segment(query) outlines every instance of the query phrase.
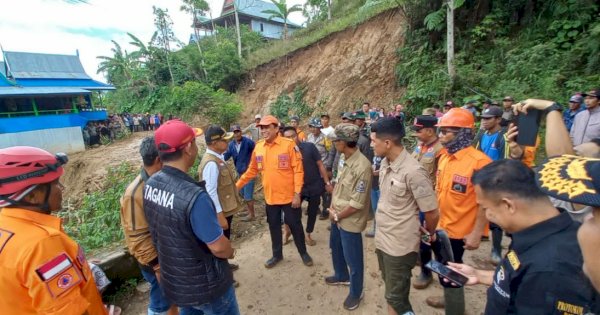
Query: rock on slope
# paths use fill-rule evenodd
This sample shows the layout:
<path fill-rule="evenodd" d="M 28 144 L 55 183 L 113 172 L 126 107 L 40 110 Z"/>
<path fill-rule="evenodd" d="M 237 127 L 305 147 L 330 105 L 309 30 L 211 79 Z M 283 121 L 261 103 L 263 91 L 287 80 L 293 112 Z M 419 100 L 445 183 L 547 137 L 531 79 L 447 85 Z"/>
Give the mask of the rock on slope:
<path fill-rule="evenodd" d="M 332 34 L 319 42 L 261 66 L 250 72 L 250 82 L 237 91 L 245 108 L 244 116 L 249 117 L 257 113 L 268 113 L 270 105 L 282 91 L 291 92 L 297 84 L 307 87 L 306 100 L 312 107 L 322 98 L 329 98 L 325 109 L 334 116 L 341 111 L 358 108 L 363 99 L 378 107 L 383 105 L 387 112 L 401 95 L 402 90 L 396 86 L 395 73 L 395 66 L 398 60 L 396 50 L 403 42 L 404 17 L 396 10 L 389 10 L 356 27 Z"/>

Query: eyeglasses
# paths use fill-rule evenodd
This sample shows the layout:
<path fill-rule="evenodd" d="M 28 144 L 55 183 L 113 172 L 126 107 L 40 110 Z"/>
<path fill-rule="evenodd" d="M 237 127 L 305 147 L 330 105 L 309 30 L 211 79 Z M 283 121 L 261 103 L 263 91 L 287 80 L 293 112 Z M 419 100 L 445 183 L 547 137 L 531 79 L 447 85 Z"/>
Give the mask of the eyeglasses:
<path fill-rule="evenodd" d="M 455 134 L 459 132 L 460 131 L 456 129 L 452 129 L 440 128 L 439 131 L 440 134 L 445 135 L 449 133 Z"/>

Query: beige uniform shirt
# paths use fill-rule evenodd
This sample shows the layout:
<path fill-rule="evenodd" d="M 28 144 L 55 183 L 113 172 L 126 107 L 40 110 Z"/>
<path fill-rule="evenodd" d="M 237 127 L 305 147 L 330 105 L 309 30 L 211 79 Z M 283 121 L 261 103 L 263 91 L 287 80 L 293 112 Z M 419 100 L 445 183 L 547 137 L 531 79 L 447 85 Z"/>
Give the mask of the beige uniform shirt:
<path fill-rule="evenodd" d="M 370 207 L 370 195 L 372 175 L 371 162 L 358 150 L 350 156 L 344 159 L 344 166 L 338 175 L 337 180 L 332 197 L 332 205 L 335 210 L 342 211 L 349 206 L 359 210 L 348 217 L 339 220 L 339 227 L 348 232 L 359 233 L 363 231 L 366 227 L 367 220 Z"/>
<path fill-rule="evenodd" d="M 392 256 L 403 256 L 413 252 L 418 252 L 420 239 L 420 225 L 418 217 L 419 211 L 425 212 L 439 209 L 436 195 L 431 182 L 425 169 L 404 150 L 392 164 L 387 158 L 382 161 L 379 179 L 381 195 L 378 203 L 376 215 L 377 227 L 375 237 L 376 248 Z"/>

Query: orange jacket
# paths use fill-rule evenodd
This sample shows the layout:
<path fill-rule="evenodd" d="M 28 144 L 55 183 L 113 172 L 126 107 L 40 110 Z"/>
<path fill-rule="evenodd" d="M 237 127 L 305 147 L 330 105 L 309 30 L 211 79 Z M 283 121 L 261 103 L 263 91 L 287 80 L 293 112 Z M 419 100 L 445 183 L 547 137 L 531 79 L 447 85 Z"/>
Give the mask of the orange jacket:
<path fill-rule="evenodd" d="M 80 315 L 87 311 L 88 315 L 103 315 L 107 314 L 82 248 L 64 233 L 61 226 L 61 220 L 57 217 L 23 209 L 13 208 L 3 208 L 0 214 L 0 309 L 2 314 L 12 314 L 27 315 L 31 314 Z"/>
<path fill-rule="evenodd" d="M 491 162 L 490 158 L 479 150 L 469 146 L 453 154 L 443 151 L 439 159 L 435 186 L 440 210 L 440 216 L 438 227 L 447 231 L 450 238 L 457 239 L 461 239 L 473 231 L 479 209 L 476 199 L 474 186 L 471 181 L 473 173 Z"/>
<path fill-rule="evenodd" d="M 237 182 L 236 185 L 239 190 L 260 172 L 262 174 L 262 178 L 266 203 L 270 205 L 281 205 L 291 203 L 295 193 L 300 193 L 303 185 L 303 178 L 304 174 L 301 153 L 293 140 L 278 136 L 271 143 L 267 143 L 264 139 L 257 142 L 251 157 L 250 163 L 246 171 Z"/>

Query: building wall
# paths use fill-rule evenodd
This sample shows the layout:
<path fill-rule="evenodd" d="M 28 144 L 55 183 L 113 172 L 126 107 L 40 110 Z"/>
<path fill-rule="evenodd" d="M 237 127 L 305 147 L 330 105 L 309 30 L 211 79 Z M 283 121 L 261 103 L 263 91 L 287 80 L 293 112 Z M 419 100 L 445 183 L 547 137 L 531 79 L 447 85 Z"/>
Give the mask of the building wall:
<path fill-rule="evenodd" d="M 264 36 L 270 38 L 281 39 L 283 36 L 283 25 L 268 22 L 260 20 L 253 19 L 251 22 L 251 27 L 253 31 L 260 33 Z M 294 29 L 288 27 L 288 35 L 293 33 Z M 262 32 L 261 31 L 261 24 L 263 25 Z"/>
<path fill-rule="evenodd" d="M 85 150 L 82 132 L 80 127 L 68 127 L 64 128 L 59 128 L 20 132 L 4 134 L 0 134 L 0 148 L 4 148 L 12 146 L 20 146 L 24 145 L 38 147 L 46 150 L 52 153 L 56 153 L 60 152 L 67 153 L 72 153 Z"/>
<path fill-rule="evenodd" d="M 77 127 L 81 129 L 90 121 L 106 120 L 108 117 L 106 111 L 102 110 L 96 111 L 82 111 L 78 113 L 54 115 L 28 116 L 5 118 L 0 118 L 0 134 L 39 130 L 55 128 Z"/>

